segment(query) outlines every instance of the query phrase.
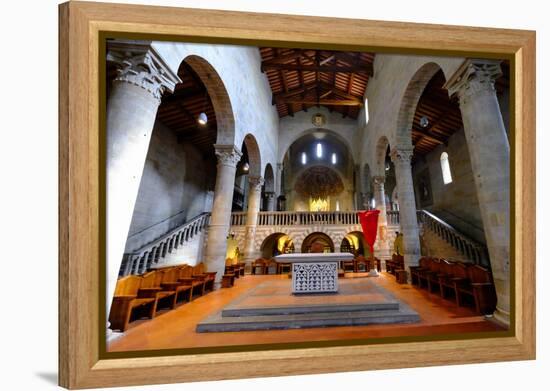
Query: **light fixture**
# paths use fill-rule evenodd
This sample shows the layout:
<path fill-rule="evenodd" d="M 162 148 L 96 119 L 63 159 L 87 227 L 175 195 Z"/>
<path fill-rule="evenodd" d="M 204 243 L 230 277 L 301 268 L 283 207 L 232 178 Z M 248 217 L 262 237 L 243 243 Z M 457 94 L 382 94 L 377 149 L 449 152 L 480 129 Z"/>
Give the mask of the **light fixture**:
<path fill-rule="evenodd" d="M 307 156 L 305 152 L 302 152 L 301 159 L 302 166 L 303 164 L 304 166 L 307 162 Z"/>
<path fill-rule="evenodd" d="M 331 158 L 331 162 L 334 166 L 337 162 L 337 157 L 336 153 L 332 153 Z"/>
<path fill-rule="evenodd" d="M 426 116 L 422 116 L 420 119 L 420 125 L 422 128 L 426 128 L 429 124 L 429 121 L 427 117 Z"/>
<path fill-rule="evenodd" d="M 245 162 L 243 165 L 243 171 L 248 172 L 249 170 L 249 163 Z"/>
<path fill-rule="evenodd" d="M 197 122 L 202 126 L 206 125 L 208 120 L 208 118 L 205 112 L 201 112 L 198 117 Z"/>

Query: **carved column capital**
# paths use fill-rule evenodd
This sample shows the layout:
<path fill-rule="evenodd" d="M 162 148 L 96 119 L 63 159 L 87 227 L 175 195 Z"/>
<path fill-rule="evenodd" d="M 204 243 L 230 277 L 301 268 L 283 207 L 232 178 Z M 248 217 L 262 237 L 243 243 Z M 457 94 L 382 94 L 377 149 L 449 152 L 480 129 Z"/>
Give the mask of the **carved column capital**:
<path fill-rule="evenodd" d="M 496 60 L 467 59 L 455 73 L 447 82 L 443 87 L 448 90 L 450 96 L 457 95 L 461 105 L 466 103 L 474 96 L 481 94 L 495 94 L 495 89 L 494 84 L 496 79 L 502 75 L 500 61 Z"/>
<path fill-rule="evenodd" d="M 113 41 L 108 43 L 107 48 L 107 61 L 115 63 L 118 67 L 118 75 L 115 77 L 114 82 L 126 82 L 140 87 L 151 93 L 155 99 L 159 101 L 165 91 L 172 92 L 176 84 L 182 81 L 170 68 L 152 47 L 150 41 Z"/>
<path fill-rule="evenodd" d="M 249 180 L 250 191 L 260 192 L 262 187 L 264 183 L 264 178 L 260 176 L 249 176 L 248 180 Z"/>
<path fill-rule="evenodd" d="M 395 165 L 406 164 L 410 165 L 413 154 L 413 149 L 412 147 L 410 148 L 393 148 L 390 152 L 390 156 L 392 161 Z"/>
<path fill-rule="evenodd" d="M 216 155 L 218 159 L 218 164 L 223 166 L 236 167 L 242 156 L 242 152 L 234 145 L 227 145 L 215 144 L 214 146 Z"/>
<path fill-rule="evenodd" d="M 385 176 L 379 176 L 377 175 L 372 177 L 373 183 L 376 185 L 381 185 L 383 186 L 385 182 Z"/>

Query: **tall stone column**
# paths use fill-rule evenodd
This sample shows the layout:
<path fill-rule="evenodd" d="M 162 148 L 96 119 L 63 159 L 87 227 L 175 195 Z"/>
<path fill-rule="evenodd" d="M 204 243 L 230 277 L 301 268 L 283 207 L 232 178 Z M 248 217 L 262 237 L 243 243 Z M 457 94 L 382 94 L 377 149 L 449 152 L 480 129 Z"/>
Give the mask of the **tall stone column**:
<path fill-rule="evenodd" d="M 216 180 L 213 204 L 204 259 L 208 271 L 213 271 L 217 272 L 215 283 L 219 285 L 225 270 L 225 263 L 227 248 L 227 238 L 230 226 L 232 201 L 235 181 L 236 167 L 241 158 L 242 154 L 234 145 L 214 145 L 216 155 L 218 159 Z"/>
<path fill-rule="evenodd" d="M 415 198 L 411 167 L 411 160 L 413 153 L 412 147 L 408 148 L 394 148 L 390 154 L 393 163 L 394 163 L 400 207 L 399 211 L 401 231 L 403 234 L 404 260 L 405 268 L 407 271 L 409 283 L 410 283 L 410 266 L 415 266 L 419 265 L 420 249 L 419 232 L 417 220 Z"/>
<path fill-rule="evenodd" d="M 283 164 L 281 163 L 277 163 L 276 174 L 275 192 L 277 197 L 281 195 L 284 195 L 284 187 L 282 181 Z"/>
<path fill-rule="evenodd" d="M 255 235 L 259 210 L 260 208 L 261 190 L 264 180 L 262 177 L 249 176 L 249 195 L 247 211 L 245 242 L 244 260 L 247 266 L 255 259 L 257 254 L 254 245 Z"/>
<path fill-rule="evenodd" d="M 378 229 L 377 240 L 375 244 L 375 255 L 382 260 L 382 269 L 385 270 L 385 260 L 391 257 L 388 240 L 387 225 L 387 212 L 385 200 L 385 191 L 384 186 L 385 180 L 385 176 L 373 176 L 373 186 L 375 202 L 375 207 L 380 211 L 378 221 Z"/>
<path fill-rule="evenodd" d="M 509 251 L 510 229 L 510 148 L 494 85 L 495 79 L 502 74 L 499 61 L 474 59 L 466 61 L 446 84 L 450 96 L 456 94 L 458 96 L 471 163 L 476 185 L 477 193 L 497 296 L 497 307 L 494 315 L 496 319 L 505 324 L 510 324 L 510 260 Z"/>
<path fill-rule="evenodd" d="M 108 43 L 107 60 L 119 65 L 118 74 L 114 80 L 107 106 L 106 124 L 107 136 L 107 179 L 106 196 L 107 220 L 106 224 L 107 232 L 106 248 L 107 252 L 107 317 L 108 317 L 135 204 L 157 111 L 162 94 L 166 91 L 172 91 L 179 79 L 155 52 L 148 42 L 118 42 Z"/>
<path fill-rule="evenodd" d="M 275 192 L 267 192 L 265 193 L 266 199 L 266 210 L 272 212 L 270 211 L 275 211 Z"/>

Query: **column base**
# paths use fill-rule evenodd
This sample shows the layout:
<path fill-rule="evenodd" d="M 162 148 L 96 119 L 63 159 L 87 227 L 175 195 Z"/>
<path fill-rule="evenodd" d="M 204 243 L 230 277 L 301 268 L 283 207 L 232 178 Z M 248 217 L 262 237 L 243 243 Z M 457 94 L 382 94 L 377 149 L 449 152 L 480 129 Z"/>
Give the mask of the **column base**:
<path fill-rule="evenodd" d="M 486 318 L 502 326 L 509 328 L 510 326 L 510 312 L 507 312 L 497 307 L 497 308 L 493 314 L 489 316 Z"/>
<path fill-rule="evenodd" d="M 368 274 L 368 277 L 379 277 L 379 272 L 375 269 L 371 269 Z"/>

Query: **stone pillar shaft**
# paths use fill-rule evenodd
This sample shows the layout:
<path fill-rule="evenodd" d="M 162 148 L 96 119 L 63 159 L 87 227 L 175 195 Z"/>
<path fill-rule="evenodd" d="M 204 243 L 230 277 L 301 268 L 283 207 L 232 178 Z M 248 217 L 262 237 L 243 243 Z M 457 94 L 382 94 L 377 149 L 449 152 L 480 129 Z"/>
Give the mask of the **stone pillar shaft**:
<path fill-rule="evenodd" d="M 377 239 L 375 245 L 375 255 L 380 258 L 383 264 L 381 269 L 385 269 L 385 259 L 387 259 L 391 256 L 387 236 L 387 211 L 385 201 L 386 200 L 384 187 L 385 177 L 381 176 L 375 176 L 373 179 L 373 186 L 375 202 L 375 207 L 380 211 L 378 219 L 378 228 Z"/>
<path fill-rule="evenodd" d="M 502 74 L 498 60 L 467 60 L 446 85 L 450 95 L 458 94 L 458 96 L 471 163 L 476 185 L 477 193 L 497 296 L 497 308 L 494 315 L 500 321 L 506 324 L 510 323 L 510 270 L 509 266 L 510 214 L 510 148 L 494 85 L 494 80 Z"/>
<path fill-rule="evenodd" d="M 248 266 L 256 257 L 256 250 L 254 246 L 255 234 L 257 224 L 258 214 L 260 209 L 261 189 L 264 181 L 262 177 L 255 177 L 249 176 L 249 196 L 247 210 L 246 230 L 245 243 L 244 259 Z"/>
<path fill-rule="evenodd" d="M 148 42 L 131 43 L 113 42 L 108 45 L 107 59 L 119 65 L 118 75 L 114 80 L 107 106 L 106 124 L 107 134 L 107 250 L 107 317 L 108 317 L 135 204 L 160 99 L 164 91 L 172 91 L 179 79 L 156 54 Z"/>
<path fill-rule="evenodd" d="M 282 180 L 283 164 L 281 163 L 277 163 L 276 176 L 275 190 L 275 194 L 277 197 L 281 195 L 284 195 L 284 190 Z"/>
<path fill-rule="evenodd" d="M 272 212 L 270 211 L 275 211 L 275 193 L 273 192 L 267 192 L 265 193 L 266 197 L 266 210 Z"/>
<path fill-rule="evenodd" d="M 394 164 L 398 191 L 400 221 L 401 231 L 403 234 L 404 260 L 405 268 L 407 272 L 410 283 L 410 266 L 417 266 L 419 263 L 420 249 L 419 232 L 416 213 L 416 206 L 411 167 L 411 160 L 413 153 L 412 147 L 409 149 L 400 149 L 394 148 L 391 152 L 391 159 Z"/>
<path fill-rule="evenodd" d="M 236 169 L 237 164 L 240 160 L 242 154 L 234 145 L 214 145 L 216 154 L 218 158 L 216 181 L 215 187 L 213 204 L 204 259 L 208 271 L 217 271 L 216 282 L 220 282 L 225 270 L 225 262 L 227 250 L 227 237 L 229 232 L 231 215 L 232 200 L 234 188 Z"/>

